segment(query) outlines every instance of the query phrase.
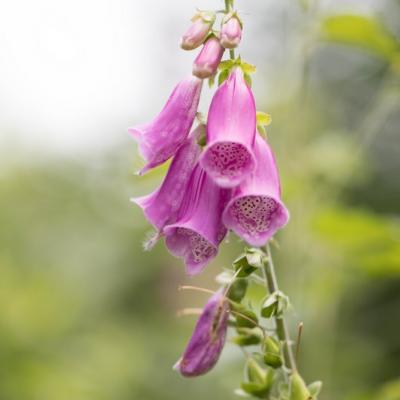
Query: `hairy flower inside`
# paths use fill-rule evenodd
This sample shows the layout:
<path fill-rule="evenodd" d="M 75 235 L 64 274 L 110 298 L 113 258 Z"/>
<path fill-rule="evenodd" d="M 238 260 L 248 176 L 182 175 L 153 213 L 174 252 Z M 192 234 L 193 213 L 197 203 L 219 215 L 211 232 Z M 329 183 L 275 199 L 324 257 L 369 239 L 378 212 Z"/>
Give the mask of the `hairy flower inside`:
<path fill-rule="evenodd" d="M 239 224 L 241 229 L 248 234 L 254 236 L 269 229 L 273 217 L 279 207 L 278 203 L 272 198 L 265 196 L 256 196 L 247 196 L 237 199 L 230 208 L 230 216 Z"/>
<path fill-rule="evenodd" d="M 213 145 L 205 152 L 203 160 L 203 165 L 207 171 L 220 186 L 229 187 L 236 185 L 248 174 L 254 169 L 254 160 L 248 149 L 243 144 L 232 142 L 220 142 Z"/>

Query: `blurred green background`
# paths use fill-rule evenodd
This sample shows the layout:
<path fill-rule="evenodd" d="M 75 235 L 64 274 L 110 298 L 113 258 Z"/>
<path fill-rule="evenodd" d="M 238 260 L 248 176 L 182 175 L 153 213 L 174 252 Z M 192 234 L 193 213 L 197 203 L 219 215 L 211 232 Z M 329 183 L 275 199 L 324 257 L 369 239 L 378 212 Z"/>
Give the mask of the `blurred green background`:
<path fill-rule="evenodd" d="M 199 379 L 184 379 L 171 369 L 188 340 L 195 321 L 193 317 L 176 318 L 177 309 L 200 306 L 207 300 L 203 293 L 177 292 L 178 285 L 185 283 L 216 289 L 214 277 L 240 253 L 244 244 L 232 235 L 222 247 L 219 256 L 201 277 L 186 278 L 181 262 L 170 256 L 160 242 L 151 253 L 142 251 L 142 243 L 150 229 L 138 208 L 129 203 L 129 197 L 151 191 L 163 177 L 164 166 L 140 179 L 132 174 L 142 163 L 125 128 L 157 112 L 174 84 L 162 84 L 162 75 L 178 79 L 180 71 L 189 71 L 193 54 L 181 56 L 176 44 L 194 6 L 219 8 L 219 0 L 180 4 L 172 1 L 157 32 L 162 35 L 157 48 L 147 50 L 150 58 L 171 50 L 158 79 L 152 74 L 133 75 L 136 81 L 156 81 L 147 97 L 137 98 L 133 92 L 125 107 L 134 109 L 132 116 L 118 111 L 122 96 L 110 87 L 102 94 L 111 98 L 108 112 L 112 116 L 98 140 L 107 143 L 103 146 L 94 145 L 97 127 L 85 128 L 93 144 L 78 145 L 62 153 L 45 143 L 62 137 L 56 119 L 46 137 L 35 140 L 28 125 L 17 125 L 30 111 L 21 105 L 15 118 L 6 118 L 13 100 L 2 95 L 0 179 L 0 400 L 33 400 L 218 399 L 234 399 L 233 391 L 242 377 L 243 355 L 229 342 L 216 369 Z M 268 132 L 282 175 L 283 197 L 291 212 L 291 222 L 278 236 L 280 250 L 274 252 L 282 289 L 290 295 L 294 308 L 289 315 L 293 337 L 300 320 L 305 325 L 299 363 L 306 380 L 324 380 L 322 400 L 400 400 L 400 136 L 400 1 L 237 1 L 245 21 L 243 57 L 259 66 L 253 81 L 259 109 L 271 113 L 273 122 Z M 147 41 L 149 30 L 133 24 L 138 41 Z M 103 109 L 81 114 L 79 122 L 108 113 Z M 143 13 L 151 13 L 161 2 L 154 1 L 140 6 Z M 0 71 L 17 81 L 21 70 Z M 117 5 L 123 12 L 122 2 L 107 3 L 110 10 Z M 119 88 L 129 86 L 121 74 Z M 254 302 L 263 294 L 253 291 Z M 77 102 L 85 94 L 76 91 Z M 147 102 L 150 108 L 140 115 Z M 33 131 L 41 131 L 40 121 Z"/>

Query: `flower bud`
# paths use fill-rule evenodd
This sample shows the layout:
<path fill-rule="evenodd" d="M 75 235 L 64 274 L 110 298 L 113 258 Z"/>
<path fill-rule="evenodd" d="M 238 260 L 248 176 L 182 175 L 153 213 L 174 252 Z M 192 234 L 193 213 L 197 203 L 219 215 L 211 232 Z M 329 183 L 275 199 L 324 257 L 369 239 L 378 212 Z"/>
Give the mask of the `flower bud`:
<path fill-rule="evenodd" d="M 204 374 L 214 367 L 218 360 L 225 343 L 226 336 L 228 325 L 229 309 L 229 302 L 224 296 L 222 291 L 218 291 L 210 298 L 198 320 L 191 338 L 187 347 L 181 359 L 175 364 L 174 368 L 184 376 L 189 377 L 199 376 Z"/>
<path fill-rule="evenodd" d="M 215 74 L 224 52 L 224 49 L 221 45 L 219 39 L 215 35 L 211 35 L 204 44 L 203 47 L 193 63 L 193 75 L 201 79 L 208 78 Z"/>
<path fill-rule="evenodd" d="M 273 368 L 278 368 L 282 366 L 283 362 L 282 363 L 282 358 L 280 352 L 280 347 L 278 342 L 271 337 L 267 336 L 264 342 L 264 360 L 265 364 L 270 366 Z"/>
<path fill-rule="evenodd" d="M 182 37 L 181 40 L 181 48 L 185 50 L 192 50 L 200 46 L 205 40 L 215 20 L 215 14 L 210 12 L 200 12 L 193 17 L 191 25 Z"/>
<path fill-rule="evenodd" d="M 238 46 L 241 40 L 242 32 L 242 25 L 239 19 L 236 14 L 228 15 L 223 21 L 220 38 L 220 42 L 223 47 L 227 49 L 232 49 Z"/>
<path fill-rule="evenodd" d="M 296 372 L 294 372 L 290 379 L 290 395 L 289 399 L 292 400 L 308 400 L 312 399 L 312 397 L 304 381 L 300 375 Z"/>

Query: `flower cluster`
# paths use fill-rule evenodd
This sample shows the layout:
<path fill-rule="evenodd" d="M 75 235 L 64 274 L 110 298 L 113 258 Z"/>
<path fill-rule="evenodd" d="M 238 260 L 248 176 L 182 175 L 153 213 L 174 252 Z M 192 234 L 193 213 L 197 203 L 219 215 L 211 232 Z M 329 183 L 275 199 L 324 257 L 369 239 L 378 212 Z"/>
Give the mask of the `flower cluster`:
<path fill-rule="evenodd" d="M 139 151 L 147 162 L 140 175 L 171 159 L 168 171 L 161 185 L 149 195 L 132 199 L 143 211 L 147 219 L 157 231 L 156 239 L 164 237 L 166 246 L 173 255 L 184 260 L 188 275 L 199 274 L 217 254 L 219 246 L 230 230 L 251 246 L 264 247 L 275 233 L 288 222 L 289 213 L 281 199 L 280 179 L 272 150 L 266 139 L 263 127 L 268 119 L 266 114 L 257 112 L 249 74 L 255 68 L 233 55 L 241 39 L 243 26 L 238 14 L 227 7 L 221 22 L 220 33 L 213 30 L 217 14 L 203 10 L 194 16 L 191 25 L 181 39 L 181 48 L 191 50 L 203 45 L 193 64 L 192 75 L 182 80 L 175 88 L 160 114 L 150 123 L 130 128 L 129 131 L 139 144 Z M 241 304 L 253 271 L 267 268 L 269 256 L 263 249 L 249 249 L 232 264 L 236 270 L 227 282 L 220 282 L 222 288 L 213 294 L 202 311 L 186 350 L 174 367 L 184 376 L 191 377 L 207 373 L 217 362 L 225 342 L 229 321 L 235 326 L 238 334 L 235 342 L 240 346 L 260 344 L 264 356 L 264 364 L 273 369 L 282 367 L 282 343 L 265 334 L 265 330 L 259 325 L 256 314 Z M 250 382 L 242 384 L 244 392 L 264 399 L 270 391 L 274 372 L 261 368 L 258 362 L 251 358 L 246 365 Z M 213 96 L 206 121 L 202 116 L 194 127 L 204 78 L 213 83 L 219 70 L 218 87 Z M 276 287 L 262 305 L 261 315 L 266 318 L 281 317 L 287 303 L 286 298 Z M 222 61 L 225 49 L 229 49 L 230 59 Z M 307 388 L 301 391 L 304 400 L 308 398 Z M 289 340 L 285 339 L 290 354 Z"/>
<path fill-rule="evenodd" d="M 148 220 L 158 231 L 158 237 L 164 236 L 166 245 L 172 254 L 184 260 L 189 275 L 198 274 L 216 256 L 219 245 L 230 229 L 249 244 L 255 246 L 264 245 L 288 220 L 288 212 L 280 198 L 280 186 L 278 172 L 271 148 L 257 131 L 256 110 L 253 93 L 246 80 L 241 62 L 232 62 L 228 69 L 228 75 L 215 92 L 209 110 L 207 123 L 199 125 L 190 133 L 197 111 L 203 79 L 217 72 L 225 47 L 232 47 L 239 42 L 241 35 L 241 24 L 236 14 L 232 13 L 224 17 L 219 40 L 216 33 L 210 32 L 215 16 L 203 12 L 196 15 L 192 25 L 182 39 L 182 47 L 190 50 L 204 42 L 202 49 L 194 62 L 193 75 L 180 82 L 174 90 L 164 108 L 156 118 L 150 123 L 130 128 L 130 132 L 139 143 L 140 152 L 148 164 L 139 172 L 142 174 L 172 157 L 172 162 L 164 181 L 156 191 L 147 196 L 133 199 L 143 210 Z"/>

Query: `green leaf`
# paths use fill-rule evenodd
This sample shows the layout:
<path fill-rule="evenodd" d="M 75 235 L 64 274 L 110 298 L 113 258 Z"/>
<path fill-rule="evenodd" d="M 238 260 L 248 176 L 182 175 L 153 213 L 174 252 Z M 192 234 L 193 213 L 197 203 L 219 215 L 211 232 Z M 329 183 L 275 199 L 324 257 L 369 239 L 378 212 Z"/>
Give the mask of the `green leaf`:
<path fill-rule="evenodd" d="M 289 299 L 285 294 L 280 291 L 276 291 L 268 296 L 264 301 L 261 308 L 261 315 L 265 318 L 270 318 L 274 316 L 280 316 L 286 311 L 290 304 Z"/>
<path fill-rule="evenodd" d="M 257 124 L 262 126 L 266 126 L 270 125 L 272 121 L 271 116 L 272 115 L 259 111 L 257 111 L 256 116 Z"/>
<path fill-rule="evenodd" d="M 340 43 L 364 49 L 390 62 L 400 48 L 399 44 L 391 33 L 376 19 L 371 17 L 356 15 L 337 15 L 328 17 L 322 22 L 322 39 L 329 41 Z"/>

